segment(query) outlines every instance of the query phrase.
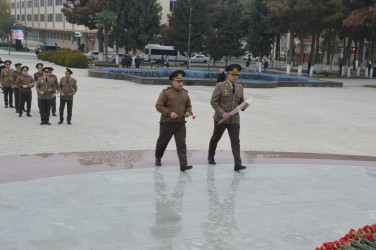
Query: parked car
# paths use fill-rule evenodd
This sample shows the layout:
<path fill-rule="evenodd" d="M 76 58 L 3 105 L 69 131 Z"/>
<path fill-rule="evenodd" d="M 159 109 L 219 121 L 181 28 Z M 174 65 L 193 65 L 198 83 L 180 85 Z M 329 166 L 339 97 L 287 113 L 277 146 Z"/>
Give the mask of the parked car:
<path fill-rule="evenodd" d="M 35 54 L 37 54 L 41 52 L 48 51 L 56 51 L 62 48 L 56 45 L 52 45 L 42 44 L 43 45 L 38 45 L 35 49 Z"/>
<path fill-rule="evenodd" d="M 197 54 L 192 57 L 191 58 L 191 63 L 208 63 L 206 62 L 210 61 L 210 57 L 208 57 L 202 54 Z"/>
<path fill-rule="evenodd" d="M 99 52 L 97 51 L 91 51 L 85 54 L 88 58 L 90 60 L 99 60 Z"/>
<path fill-rule="evenodd" d="M 114 62 L 115 64 L 116 60 L 116 54 L 112 54 L 109 58 L 108 61 L 110 62 Z M 119 64 L 121 64 L 122 58 L 126 55 L 124 54 L 120 54 L 119 52 L 118 56 L 119 54 Z"/>

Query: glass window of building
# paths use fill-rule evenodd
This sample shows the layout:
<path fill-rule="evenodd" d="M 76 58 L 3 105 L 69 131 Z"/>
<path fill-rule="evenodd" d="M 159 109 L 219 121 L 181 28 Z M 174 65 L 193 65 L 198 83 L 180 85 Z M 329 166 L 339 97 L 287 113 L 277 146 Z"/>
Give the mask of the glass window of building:
<path fill-rule="evenodd" d="M 15 7 L 15 3 L 11 3 L 11 9 L 14 9 Z"/>
<path fill-rule="evenodd" d="M 27 2 L 27 8 L 31 8 L 32 6 L 32 1 L 30 0 L 28 1 Z"/>
<path fill-rule="evenodd" d="M 57 6 L 62 5 L 62 0 L 56 0 L 55 5 Z"/>
<path fill-rule="evenodd" d="M 58 22 L 62 22 L 62 14 L 56 14 L 56 20 L 54 21 Z"/>
<path fill-rule="evenodd" d="M 45 0 L 40 0 L 40 6 L 43 7 L 45 6 Z"/>
<path fill-rule="evenodd" d="M 20 15 L 17 15 L 17 21 L 20 21 Z"/>
<path fill-rule="evenodd" d="M 38 14 L 34 14 L 34 21 L 38 21 Z"/>
<path fill-rule="evenodd" d="M 20 2 L 17 2 L 17 8 L 20 8 Z"/>
<path fill-rule="evenodd" d="M 53 14 L 48 14 L 47 17 L 48 17 L 47 20 L 49 22 L 53 22 Z"/>
<path fill-rule="evenodd" d="M 34 0 L 34 7 L 38 7 L 39 5 L 39 0 Z"/>
<path fill-rule="evenodd" d="M 25 21 L 25 15 L 22 15 L 21 18 L 22 21 Z"/>
<path fill-rule="evenodd" d="M 25 8 L 25 4 L 22 0 L 21 5 L 22 6 L 20 7 Z"/>
<path fill-rule="evenodd" d="M 32 21 L 32 16 L 33 15 L 29 14 L 27 16 L 27 21 Z"/>
<path fill-rule="evenodd" d="M 40 21 L 44 22 L 45 20 L 45 15 L 44 14 L 40 14 Z"/>
<path fill-rule="evenodd" d="M 48 0 L 47 2 L 47 6 L 53 6 L 53 0 Z"/>

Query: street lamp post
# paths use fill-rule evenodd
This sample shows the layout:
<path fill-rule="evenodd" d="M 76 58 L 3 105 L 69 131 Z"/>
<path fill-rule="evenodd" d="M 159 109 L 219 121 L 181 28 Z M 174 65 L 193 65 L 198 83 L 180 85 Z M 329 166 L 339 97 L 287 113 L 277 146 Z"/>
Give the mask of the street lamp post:
<path fill-rule="evenodd" d="M 188 0 L 189 4 L 189 15 L 190 13 L 189 20 L 189 25 L 188 42 L 188 50 L 187 65 L 187 69 L 191 68 L 190 67 L 190 43 L 191 29 L 191 25 L 192 9 L 192 0 Z"/>

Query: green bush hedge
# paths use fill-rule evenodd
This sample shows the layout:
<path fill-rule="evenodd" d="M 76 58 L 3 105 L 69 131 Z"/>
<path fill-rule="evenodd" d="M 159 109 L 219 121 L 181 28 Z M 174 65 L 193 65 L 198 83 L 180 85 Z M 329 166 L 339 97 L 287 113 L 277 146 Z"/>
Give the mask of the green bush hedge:
<path fill-rule="evenodd" d="M 8 47 L 8 43 L 0 43 L 0 47 Z M 14 48 L 17 46 L 14 44 L 10 44 L 10 47 Z"/>
<path fill-rule="evenodd" d="M 45 61 L 53 62 L 58 65 L 75 68 L 88 68 L 88 64 L 89 64 L 88 58 L 79 51 L 78 50 L 74 50 L 67 48 L 63 48 L 63 49 L 56 51 L 50 51 L 42 52 L 37 55 L 38 59 Z"/>
<path fill-rule="evenodd" d="M 95 66 L 102 67 L 119 67 L 119 64 L 114 63 L 110 62 L 107 62 L 107 63 L 103 61 L 98 61 L 94 63 Z"/>

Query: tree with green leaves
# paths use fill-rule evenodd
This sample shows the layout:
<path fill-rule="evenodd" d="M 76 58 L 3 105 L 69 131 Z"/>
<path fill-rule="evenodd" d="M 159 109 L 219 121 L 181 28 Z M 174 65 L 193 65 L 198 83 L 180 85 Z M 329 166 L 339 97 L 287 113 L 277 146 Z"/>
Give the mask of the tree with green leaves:
<path fill-rule="evenodd" d="M 98 27 L 102 28 L 104 33 L 104 38 L 105 60 L 107 63 L 108 59 L 108 42 L 109 34 L 113 26 L 115 25 L 116 19 L 117 18 L 115 13 L 111 11 L 107 10 L 103 10 L 103 11 L 99 13 L 96 15 L 96 19 L 95 21 Z"/>
<path fill-rule="evenodd" d="M 0 36 L 4 36 L 8 38 L 6 39 L 10 39 L 7 36 L 11 34 L 11 30 L 13 27 L 15 23 L 15 20 L 11 17 L 10 12 L 10 7 L 6 0 L 0 0 L 0 17 L 1 15 L 0 22 Z"/>

